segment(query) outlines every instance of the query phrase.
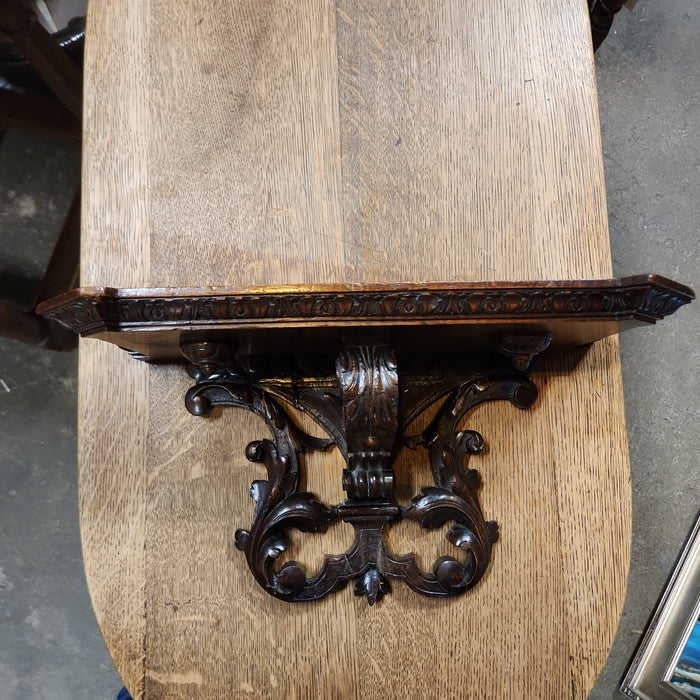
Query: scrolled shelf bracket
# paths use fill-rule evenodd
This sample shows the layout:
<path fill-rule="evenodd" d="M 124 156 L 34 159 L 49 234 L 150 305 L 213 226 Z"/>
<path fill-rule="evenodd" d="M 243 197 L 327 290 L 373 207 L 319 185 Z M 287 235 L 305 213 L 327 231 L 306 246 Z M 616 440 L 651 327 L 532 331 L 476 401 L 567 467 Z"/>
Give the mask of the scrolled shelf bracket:
<path fill-rule="evenodd" d="M 288 601 L 318 600 L 354 581 L 356 595 L 365 595 L 371 605 L 391 590 L 392 580 L 402 581 L 416 592 L 428 596 L 456 596 L 474 586 L 486 572 L 498 534 L 497 523 L 485 519 L 478 498 L 480 480 L 477 471 L 467 467 L 468 459 L 482 451 L 485 440 L 474 430 L 457 431 L 458 422 L 474 407 L 487 401 L 504 400 L 523 410 L 533 405 L 538 394 L 534 384 L 516 371 L 504 372 L 502 367 L 454 376 L 429 397 L 443 402 L 436 415 L 418 439 L 405 437 L 406 415 L 412 419 L 426 407 L 425 392 L 412 386 L 416 377 L 407 373 L 403 403 L 400 399 L 401 378 L 395 351 L 386 343 L 344 346 L 337 359 L 335 377 L 304 377 L 288 368 L 285 384 L 239 370 L 232 348 L 224 343 L 205 342 L 181 346 L 197 382 L 186 394 L 186 407 L 194 415 L 206 415 L 215 406 L 233 406 L 249 410 L 264 419 L 273 437 L 249 443 L 246 458 L 265 465 L 268 480 L 254 481 L 250 492 L 255 502 L 252 526 L 236 531 L 236 546 L 242 551 L 257 582 L 270 594 Z M 340 555 L 327 555 L 320 573 L 309 579 L 300 563 L 288 562 L 277 569 L 276 562 L 290 544 L 286 533 L 291 527 L 306 532 L 318 532 L 339 519 L 354 526 L 355 538 L 350 550 Z M 398 520 L 412 521 L 426 530 L 451 525 L 446 535 L 462 556 L 437 558 L 430 573 L 420 569 L 413 553 L 398 555 L 388 549 L 383 535 Z M 341 479 L 348 498 L 342 503 L 328 507 L 312 494 L 298 490 L 304 451 L 323 450 L 335 442 L 347 461 Z M 427 451 L 435 484 L 425 486 L 405 508 L 392 501 L 394 478 L 392 466 L 400 447 L 408 442 Z M 278 397 L 295 396 L 294 407 L 313 416 L 322 427 L 334 426 L 327 441 L 309 436 L 294 424 Z M 527 347 L 546 347 L 549 338 L 540 336 Z M 318 420 L 325 406 L 324 420 Z"/>
<path fill-rule="evenodd" d="M 207 415 L 216 405 L 242 408 L 261 417 L 271 435 L 249 442 L 246 458 L 265 467 L 268 478 L 254 481 L 250 491 L 255 503 L 251 524 L 236 531 L 235 540 L 258 584 L 269 594 L 288 601 L 316 601 L 354 581 L 354 590 L 372 605 L 400 581 L 419 594 L 440 597 L 460 595 L 477 584 L 487 570 L 498 535 L 497 523 L 486 519 L 479 501 L 480 477 L 469 461 L 485 447 L 481 434 L 459 426 L 470 410 L 485 402 L 506 401 L 521 410 L 534 405 L 538 392 L 527 376 L 535 358 L 552 349 L 576 351 L 619 331 L 662 319 L 695 298 L 692 289 L 654 274 L 609 280 L 514 282 L 457 282 L 381 285 L 315 285 L 246 289 L 223 287 L 180 289 L 79 288 L 39 305 L 38 312 L 75 332 L 117 344 L 139 360 L 174 363 L 185 361 L 196 384 L 186 393 L 186 409 L 195 416 Z M 284 559 L 291 529 L 315 533 L 342 521 L 351 525 L 356 537 L 346 553 L 326 555 L 319 573 L 308 578 L 302 564 Z M 396 554 L 387 547 L 386 534 L 400 520 L 428 529 L 444 528 L 455 555 L 436 558 L 431 571 L 421 570 L 413 553 Z M 306 452 L 326 449 L 334 444 L 346 460 L 341 478 L 346 499 L 330 506 L 301 488 Z M 395 502 L 394 463 L 401 448 L 423 449 L 433 477 L 406 506 Z M 304 433 L 288 413 L 289 405 L 311 417 L 329 436 L 322 439 Z M 439 405 L 429 425 L 418 436 L 408 433 L 415 420 L 437 401 Z"/>

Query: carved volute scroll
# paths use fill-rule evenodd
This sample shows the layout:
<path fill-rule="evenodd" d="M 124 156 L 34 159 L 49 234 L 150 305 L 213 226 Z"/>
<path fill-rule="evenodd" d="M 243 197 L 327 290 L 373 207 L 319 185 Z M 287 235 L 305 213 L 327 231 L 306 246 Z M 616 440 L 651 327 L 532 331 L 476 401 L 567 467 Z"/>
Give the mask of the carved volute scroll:
<path fill-rule="evenodd" d="M 343 476 L 343 486 L 350 499 L 391 499 L 393 487 L 393 472 L 391 468 L 391 458 L 398 426 L 398 413 L 399 393 L 397 363 L 394 354 L 387 345 L 349 347 L 342 351 L 337 361 L 336 370 L 342 399 L 347 450 L 347 467 Z"/>

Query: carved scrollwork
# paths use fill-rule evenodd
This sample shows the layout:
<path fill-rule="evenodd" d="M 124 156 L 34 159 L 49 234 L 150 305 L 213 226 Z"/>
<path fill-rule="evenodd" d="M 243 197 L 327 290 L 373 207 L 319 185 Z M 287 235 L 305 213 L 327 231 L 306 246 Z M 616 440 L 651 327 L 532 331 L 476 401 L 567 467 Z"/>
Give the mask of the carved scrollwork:
<path fill-rule="evenodd" d="M 403 518 L 417 521 L 424 528 L 435 529 L 449 522 L 454 523 L 447 534 L 448 540 L 466 554 L 464 564 L 451 557 L 441 557 L 433 565 L 433 575 L 442 590 L 437 591 L 431 586 L 431 595 L 454 595 L 466 591 L 481 579 L 490 561 L 492 545 L 499 539 L 497 522 L 485 520 L 478 498 L 480 479 L 478 472 L 467 468 L 468 457 L 480 453 L 484 447 L 484 440 L 478 432 L 469 430 L 456 432 L 456 428 L 467 412 L 486 401 L 507 400 L 522 410 L 532 406 L 537 396 L 537 389 L 529 380 L 518 378 L 492 379 L 486 376 L 481 376 L 462 384 L 449 395 L 433 420 L 423 433 L 423 444 L 429 449 L 430 461 L 436 486 L 423 489 L 403 513 Z M 430 577 L 423 577 L 432 584 Z M 417 587 L 418 592 L 427 592 Z"/>
<path fill-rule="evenodd" d="M 282 598 L 297 598 L 307 583 L 304 568 L 295 562 L 288 562 L 277 572 L 273 564 L 288 547 L 285 531 L 292 528 L 306 532 L 315 532 L 323 528 L 335 518 L 335 514 L 315 498 L 311 493 L 298 491 L 298 474 L 292 471 L 289 456 L 280 454 L 276 446 L 268 440 L 249 443 L 246 453 L 249 460 L 264 463 L 267 470 L 268 481 L 254 481 L 250 492 L 255 502 L 252 530 L 237 529 L 235 536 L 236 548 L 245 552 L 248 563 L 257 580 L 269 593 Z"/>
<path fill-rule="evenodd" d="M 229 376 L 224 381 L 207 378 L 188 391 L 185 400 L 187 409 L 195 416 L 207 415 L 217 405 L 235 406 L 251 411 L 263 419 L 272 433 L 273 440 L 252 441 L 246 448 L 246 456 L 251 462 L 263 463 L 266 468 L 268 479 L 253 482 L 250 492 L 255 504 L 252 527 L 248 530 L 238 529 L 235 536 L 237 548 L 245 552 L 247 562 L 257 581 L 267 592 L 284 599 L 297 598 L 306 584 L 304 568 L 294 562 L 288 562 L 278 572 L 273 566 L 289 544 L 285 532 L 292 528 L 307 532 L 315 532 L 322 529 L 336 517 L 332 509 L 327 508 L 310 493 L 299 491 L 299 454 L 307 449 L 324 450 L 333 442 L 329 439 L 319 439 L 305 433 L 294 424 L 279 403 L 267 393 L 255 386 L 233 382 Z M 207 348 L 206 357 L 212 356 Z"/>
<path fill-rule="evenodd" d="M 507 400 L 522 410 L 534 404 L 537 393 L 533 384 L 523 377 L 501 377 L 481 371 L 464 380 L 442 382 L 430 397 L 446 397 L 431 423 L 412 444 L 427 449 L 435 485 L 424 487 L 404 509 L 391 501 L 393 481 L 392 462 L 408 421 L 428 406 L 423 392 L 408 393 L 400 415 L 399 371 L 394 353 L 387 345 L 349 346 L 342 351 L 336 363 L 336 391 L 323 379 L 279 384 L 240 373 L 229 349 L 202 343 L 187 346 L 182 352 L 199 367 L 194 374 L 199 383 L 186 394 L 187 409 L 195 415 L 205 415 L 216 405 L 240 406 L 262 417 L 273 437 L 249 443 L 246 457 L 265 466 L 268 479 L 253 482 L 251 492 L 255 505 L 251 528 L 236 530 L 236 546 L 243 551 L 257 582 L 270 594 L 289 601 L 318 600 L 354 581 L 355 594 L 365 596 L 371 606 L 391 591 L 391 580 L 401 580 L 416 592 L 430 596 L 454 596 L 465 592 L 479 581 L 487 569 L 498 534 L 497 523 L 485 520 L 478 498 L 480 480 L 477 472 L 467 467 L 468 459 L 484 449 L 483 437 L 475 431 L 456 429 L 467 412 L 485 401 Z M 287 532 L 293 528 L 307 533 L 320 531 L 337 519 L 352 525 L 356 533 L 352 547 L 342 555 L 327 555 L 318 574 L 308 579 L 301 564 L 291 560 L 278 568 L 277 564 L 288 545 Z M 300 454 L 309 449 L 323 450 L 335 441 L 348 461 L 342 480 L 348 496 L 346 502 L 329 508 L 312 494 L 300 490 Z M 387 549 L 384 538 L 387 528 L 402 518 L 430 530 L 450 525 L 446 535 L 462 556 L 437 558 L 430 573 L 420 570 L 414 554 L 396 555 Z M 336 440 L 315 438 L 298 429 L 272 393 L 280 394 L 314 417 Z"/>

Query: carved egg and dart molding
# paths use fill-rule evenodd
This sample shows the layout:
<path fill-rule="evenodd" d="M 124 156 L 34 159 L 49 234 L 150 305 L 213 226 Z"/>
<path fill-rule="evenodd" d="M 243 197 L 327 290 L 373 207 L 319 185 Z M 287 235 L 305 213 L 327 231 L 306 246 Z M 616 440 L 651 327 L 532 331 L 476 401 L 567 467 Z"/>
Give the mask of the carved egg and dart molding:
<path fill-rule="evenodd" d="M 553 351 L 578 352 L 601 338 L 666 317 L 694 298 L 693 290 L 655 274 L 610 280 L 322 286 L 316 285 L 272 288 L 120 289 L 83 287 L 41 304 L 39 312 L 81 335 L 113 342 L 141 360 L 185 364 L 195 383 L 185 396 L 186 409 L 195 416 L 207 415 L 215 406 L 232 406 L 252 412 L 264 420 L 271 435 L 248 443 L 246 458 L 265 467 L 267 479 L 254 481 L 250 491 L 255 503 L 252 523 L 235 531 L 235 542 L 258 584 L 270 595 L 293 602 L 319 600 L 353 582 L 355 594 L 365 596 L 371 606 L 400 582 L 421 595 L 438 597 L 459 596 L 474 586 L 487 571 L 499 533 L 497 522 L 485 518 L 479 500 L 480 478 L 470 461 L 484 449 L 484 439 L 476 430 L 457 430 L 465 415 L 484 402 L 505 401 L 524 411 L 537 400 L 537 389 L 528 376 L 534 358 Z M 310 579 L 301 565 L 293 561 L 278 565 L 292 529 L 310 533 L 321 531 L 340 520 L 354 527 L 354 542 L 346 553 L 326 555 L 320 571 Z M 413 554 L 391 552 L 384 538 L 390 528 L 403 519 L 430 530 L 449 525 L 447 536 L 457 555 L 437 557 L 430 571 L 421 570 Z M 334 444 L 346 460 L 341 482 L 347 498 L 340 504 L 325 504 L 310 492 L 300 490 L 305 453 L 327 449 Z M 424 486 L 405 507 L 394 501 L 394 461 L 403 446 L 424 450 L 434 483 Z M 328 437 L 312 437 L 297 426 L 285 408 L 289 405 L 311 417 Z M 439 401 L 436 415 L 418 436 L 408 434 L 408 425 Z"/>

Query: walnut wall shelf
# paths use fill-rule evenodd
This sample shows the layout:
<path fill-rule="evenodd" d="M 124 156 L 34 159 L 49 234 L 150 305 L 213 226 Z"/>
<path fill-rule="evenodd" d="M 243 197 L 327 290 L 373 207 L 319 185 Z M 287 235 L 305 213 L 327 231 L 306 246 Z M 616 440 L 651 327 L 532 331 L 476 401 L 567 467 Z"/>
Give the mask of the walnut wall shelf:
<path fill-rule="evenodd" d="M 478 582 L 487 569 L 498 534 L 497 523 L 486 520 L 478 500 L 479 476 L 466 462 L 485 447 L 480 433 L 456 428 L 469 410 L 486 401 L 505 400 L 522 410 L 533 406 L 538 390 L 526 376 L 534 358 L 553 349 L 574 350 L 625 329 L 658 321 L 694 299 L 693 290 L 659 276 L 649 275 L 612 280 L 415 284 L 372 286 L 307 286 L 268 288 L 129 289 L 87 288 L 75 290 L 40 305 L 39 312 L 79 334 L 113 342 L 140 359 L 164 362 L 185 362 L 196 383 L 186 394 L 186 408 L 194 415 L 206 415 L 215 406 L 235 406 L 254 412 L 266 422 L 272 438 L 252 441 L 245 452 L 249 460 L 265 464 L 267 480 L 253 482 L 254 514 L 250 529 L 236 531 L 236 541 L 258 583 L 270 594 L 289 601 L 314 601 L 354 581 L 356 594 L 365 595 L 371 605 L 390 590 L 392 581 L 402 581 L 418 593 L 430 596 L 460 595 Z M 279 567 L 278 560 L 288 546 L 287 530 L 319 531 L 340 519 L 355 528 L 355 542 L 343 555 L 327 555 L 319 573 L 308 579 L 301 565 L 290 560 Z M 430 529 L 452 524 L 446 536 L 457 549 L 457 556 L 437 558 L 430 573 L 420 569 L 413 554 L 395 554 L 386 547 L 384 533 L 397 520 L 408 520 Z M 300 488 L 303 452 L 325 449 L 335 444 L 347 462 L 341 478 L 348 498 L 341 504 L 328 506 Z M 394 480 L 392 466 L 401 447 L 426 449 L 434 479 L 403 508 L 392 499 Z M 312 417 L 327 432 L 327 439 L 312 437 L 297 427 L 285 409 L 288 404 Z M 426 409 L 442 399 L 442 404 L 426 429 L 412 436 L 408 427 Z"/>

